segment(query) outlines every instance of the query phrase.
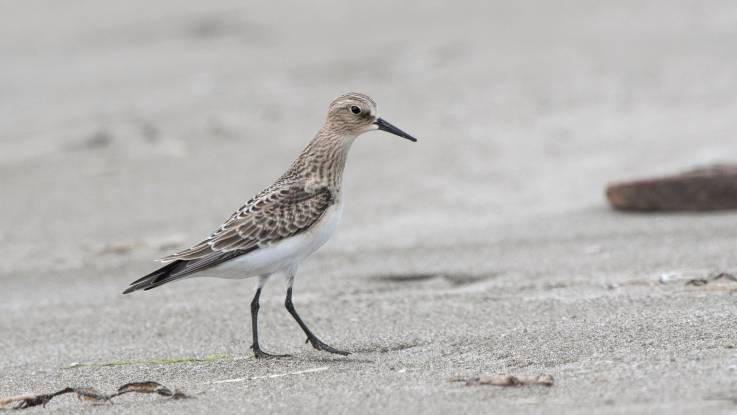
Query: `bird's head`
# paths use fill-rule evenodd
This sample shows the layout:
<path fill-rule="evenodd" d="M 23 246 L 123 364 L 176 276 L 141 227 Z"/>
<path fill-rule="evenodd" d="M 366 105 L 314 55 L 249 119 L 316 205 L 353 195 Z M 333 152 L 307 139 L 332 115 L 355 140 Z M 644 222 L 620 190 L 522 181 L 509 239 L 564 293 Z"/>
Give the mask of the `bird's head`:
<path fill-rule="evenodd" d="M 332 129 L 348 136 L 354 137 L 366 132 L 374 130 L 382 130 L 415 142 L 418 140 L 400 129 L 378 116 L 376 103 L 369 96 L 358 93 L 347 93 L 334 99 L 330 105 L 327 116 L 326 124 Z"/>

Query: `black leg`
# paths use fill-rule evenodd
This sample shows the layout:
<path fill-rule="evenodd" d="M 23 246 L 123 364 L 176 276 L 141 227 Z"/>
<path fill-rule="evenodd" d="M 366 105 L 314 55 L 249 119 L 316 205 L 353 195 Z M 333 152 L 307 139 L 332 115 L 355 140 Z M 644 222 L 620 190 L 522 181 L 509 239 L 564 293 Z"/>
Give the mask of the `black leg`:
<path fill-rule="evenodd" d="M 339 350 L 338 350 L 326 344 L 316 337 L 306 325 L 297 313 L 292 302 L 292 287 L 288 287 L 285 303 L 286 308 L 300 326 L 307 336 L 307 341 L 309 341 L 315 349 L 341 355 L 347 355 L 351 353 Z"/>
<path fill-rule="evenodd" d="M 259 287 L 256 292 L 251 303 L 252 334 L 253 338 L 253 343 L 251 347 L 253 350 L 255 357 L 256 358 L 285 357 L 289 355 L 273 355 L 262 351 L 259 345 L 258 336 L 258 324 L 257 326 L 258 312 L 260 307 L 259 302 L 261 288 Z"/>

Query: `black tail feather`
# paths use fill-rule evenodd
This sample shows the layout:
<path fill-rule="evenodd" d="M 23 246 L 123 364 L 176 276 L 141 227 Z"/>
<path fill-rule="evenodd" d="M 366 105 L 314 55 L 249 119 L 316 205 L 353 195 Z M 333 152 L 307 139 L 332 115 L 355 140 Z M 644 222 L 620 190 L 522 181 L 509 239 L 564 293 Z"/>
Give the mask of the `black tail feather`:
<path fill-rule="evenodd" d="M 172 280 L 168 278 L 172 274 L 182 269 L 188 261 L 182 260 L 176 260 L 158 269 L 131 283 L 129 288 L 127 288 L 122 294 L 127 294 L 139 290 L 149 290 Z"/>

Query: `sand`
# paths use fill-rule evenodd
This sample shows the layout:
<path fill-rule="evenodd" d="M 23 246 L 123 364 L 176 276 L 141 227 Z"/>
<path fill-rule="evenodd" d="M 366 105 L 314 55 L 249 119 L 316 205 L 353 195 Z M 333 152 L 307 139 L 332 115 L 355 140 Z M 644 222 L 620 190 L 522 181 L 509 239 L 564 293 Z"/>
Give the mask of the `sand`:
<path fill-rule="evenodd" d="M 193 400 L 166 401 L 150 396 L 122 396 L 111 406 L 92 407 L 69 396 L 57 398 L 39 413 L 158 413 L 491 413 L 726 413 L 735 410 L 737 357 L 735 281 L 710 277 L 735 270 L 736 213 L 623 215 L 609 209 L 602 193 L 607 182 L 737 159 L 737 5 L 731 1 L 487 2 L 323 2 L 317 7 L 294 1 L 288 5 L 232 1 L 60 2 L 47 0 L 5 3 L 0 12 L 0 252 L 0 396 L 51 391 L 68 386 L 94 386 L 107 392 L 129 381 L 152 380 L 199 395 Z M 333 346 L 354 351 L 348 358 L 313 351 L 283 306 L 284 281 L 271 280 L 262 297 L 261 335 L 265 350 L 293 354 L 289 359 L 255 361 L 250 354 L 249 304 L 255 280 L 193 279 L 122 297 L 127 284 L 155 267 L 154 259 L 191 244 L 215 229 L 234 209 L 280 174 L 317 130 L 331 98 L 350 89 L 370 93 L 378 102 L 382 116 L 421 140 L 415 144 L 386 134 L 370 132 L 355 143 L 346 172 L 344 218 L 333 240 L 301 267 L 295 287 L 295 306 L 320 338 Z M 484 374 L 551 375 L 554 386 L 467 386 L 449 379 Z M 690 279 L 708 279 L 707 285 L 688 284 Z"/>

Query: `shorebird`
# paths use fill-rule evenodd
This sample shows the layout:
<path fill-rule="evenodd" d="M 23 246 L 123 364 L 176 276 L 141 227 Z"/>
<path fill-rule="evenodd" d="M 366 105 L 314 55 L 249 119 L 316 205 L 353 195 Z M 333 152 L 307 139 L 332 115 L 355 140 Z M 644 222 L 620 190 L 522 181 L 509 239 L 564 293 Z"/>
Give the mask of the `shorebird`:
<path fill-rule="evenodd" d="M 190 248 L 161 259 L 166 265 L 131 283 L 124 294 L 139 290 L 149 290 L 173 281 L 198 276 L 207 276 L 236 279 L 258 277 L 255 294 L 250 304 L 253 342 L 251 347 L 256 358 L 284 356 L 265 353 L 259 345 L 258 324 L 259 299 L 265 282 L 272 276 L 282 274 L 287 280 L 285 307 L 307 336 L 307 340 L 317 350 L 343 355 L 350 354 L 325 344 L 311 331 L 297 313 L 292 302 L 292 289 L 295 276 L 300 263 L 325 243 L 334 232 L 341 215 L 343 203 L 341 190 L 342 178 L 348 152 L 355 139 L 361 134 L 374 130 L 382 130 L 415 142 L 415 138 L 378 116 L 376 102 L 365 94 L 348 93 L 335 98 L 330 104 L 325 122 L 312 140 L 303 150 L 285 173 L 272 184 L 252 198 L 236 211 L 210 236 Z"/>

